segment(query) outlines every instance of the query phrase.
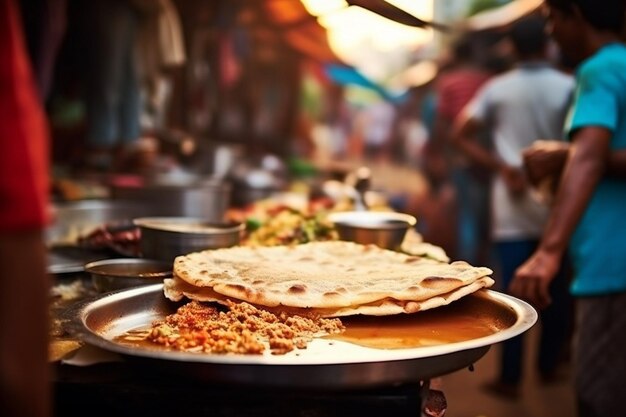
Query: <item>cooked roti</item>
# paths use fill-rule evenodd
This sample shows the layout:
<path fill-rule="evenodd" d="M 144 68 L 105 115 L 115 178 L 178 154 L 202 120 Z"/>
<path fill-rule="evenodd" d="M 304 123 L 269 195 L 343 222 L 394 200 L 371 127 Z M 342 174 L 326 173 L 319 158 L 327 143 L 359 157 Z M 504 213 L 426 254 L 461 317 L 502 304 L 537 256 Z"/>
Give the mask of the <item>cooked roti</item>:
<path fill-rule="evenodd" d="M 413 229 L 409 229 L 406 234 L 404 239 L 400 247 L 401 251 L 407 254 L 416 256 L 429 258 L 440 262 L 449 263 L 450 259 L 445 252 L 443 248 L 423 241 L 423 236 Z"/>
<path fill-rule="evenodd" d="M 248 302 L 252 304 L 269 307 L 281 306 L 338 310 L 345 307 L 352 310 L 357 306 L 363 306 L 389 299 L 404 302 L 401 310 L 411 309 L 408 302 L 421 302 L 451 293 L 464 287 L 475 290 L 492 284 L 492 280 L 482 280 L 480 284 L 468 286 L 493 273 L 489 268 L 475 267 L 461 261 L 448 264 L 387 250 L 374 246 L 341 241 L 327 241 L 291 246 L 263 247 L 236 247 L 192 253 L 184 256 L 177 257 L 174 263 L 174 275 L 195 287 L 208 288 L 224 297 Z"/>
<path fill-rule="evenodd" d="M 312 314 L 322 317 L 337 317 L 355 315 L 362 315 L 381 316 L 405 313 L 412 313 L 446 305 L 478 290 L 493 285 L 494 281 L 489 277 L 483 277 L 470 284 L 459 288 L 448 293 L 439 295 L 426 300 L 418 301 L 397 300 L 390 298 L 383 299 L 372 303 L 354 306 L 335 308 L 304 308 L 277 306 L 279 307 L 256 306 L 270 311 L 274 313 L 284 312 L 304 316 Z M 164 280 L 164 292 L 166 297 L 173 301 L 179 301 L 184 298 L 204 302 L 216 302 L 227 306 L 229 298 L 212 290 L 208 287 L 196 287 L 178 278 L 178 277 Z"/>

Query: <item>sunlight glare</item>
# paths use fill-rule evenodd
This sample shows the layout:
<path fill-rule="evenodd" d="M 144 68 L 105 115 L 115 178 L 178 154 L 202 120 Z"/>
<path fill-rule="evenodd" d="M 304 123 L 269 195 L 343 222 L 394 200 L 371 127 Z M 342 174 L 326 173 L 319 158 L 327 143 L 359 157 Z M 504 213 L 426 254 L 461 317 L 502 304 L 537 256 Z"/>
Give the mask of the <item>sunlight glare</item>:
<path fill-rule="evenodd" d="M 334 51 L 349 62 L 354 61 L 355 49 L 366 46 L 384 52 L 398 49 L 413 48 L 432 40 L 432 31 L 402 25 L 357 6 L 347 7 L 345 0 L 301 0 L 309 12 L 318 17 L 319 23 L 327 29 L 330 44 Z M 432 0 L 389 0 L 390 3 L 424 20 L 432 20 L 433 10 Z"/>

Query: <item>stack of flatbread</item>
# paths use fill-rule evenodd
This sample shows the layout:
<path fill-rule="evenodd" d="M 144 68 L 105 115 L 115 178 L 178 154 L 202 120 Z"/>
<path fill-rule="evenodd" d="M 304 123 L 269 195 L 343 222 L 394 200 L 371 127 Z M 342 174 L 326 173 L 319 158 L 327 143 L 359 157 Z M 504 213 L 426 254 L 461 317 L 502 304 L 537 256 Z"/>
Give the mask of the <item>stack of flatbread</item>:
<path fill-rule="evenodd" d="M 199 252 L 177 257 L 174 263 L 174 278 L 165 280 L 164 291 L 167 298 L 177 302 L 184 298 L 226 304 L 226 300 L 243 301 L 268 310 L 318 314 L 322 317 L 333 317 L 360 314 L 380 316 L 416 312 L 448 304 L 480 289 L 493 285 L 490 268 L 474 267 L 464 262 L 444 263 L 380 248 L 373 245 L 363 245 L 342 241 L 325 241 L 292 246 L 258 247 L 236 247 Z"/>

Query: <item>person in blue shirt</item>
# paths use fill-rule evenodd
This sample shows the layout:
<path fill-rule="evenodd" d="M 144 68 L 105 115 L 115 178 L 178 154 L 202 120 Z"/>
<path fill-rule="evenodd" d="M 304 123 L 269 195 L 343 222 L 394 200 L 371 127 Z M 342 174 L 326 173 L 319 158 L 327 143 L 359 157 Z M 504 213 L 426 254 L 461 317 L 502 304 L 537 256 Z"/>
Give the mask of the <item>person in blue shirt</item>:
<path fill-rule="evenodd" d="M 537 249 L 531 257 L 517 269 L 509 289 L 511 293 L 528 300 L 539 308 L 545 308 L 550 302 L 549 288 L 568 245 L 574 269 L 571 291 L 576 297 L 575 385 L 579 416 L 587 417 L 624 415 L 626 353 L 626 211 L 626 51 L 626 47 L 619 42 L 624 25 L 626 3 L 622 0 L 546 0 L 546 7 L 551 34 L 567 57 L 577 63 L 575 97 L 564 127 L 571 144 L 562 153 L 562 166 L 550 216 Z M 532 151 L 527 156 L 527 162 L 532 166 Z"/>

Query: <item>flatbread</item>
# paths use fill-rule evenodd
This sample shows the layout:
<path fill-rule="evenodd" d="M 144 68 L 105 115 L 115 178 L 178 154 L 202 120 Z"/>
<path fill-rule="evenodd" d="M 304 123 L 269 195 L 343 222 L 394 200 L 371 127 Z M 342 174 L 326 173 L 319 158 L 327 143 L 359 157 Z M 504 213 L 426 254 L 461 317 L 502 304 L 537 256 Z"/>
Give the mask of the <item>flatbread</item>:
<path fill-rule="evenodd" d="M 477 291 L 482 288 L 490 287 L 495 282 L 489 277 L 483 277 L 470 284 L 459 288 L 448 293 L 439 295 L 423 301 L 409 301 L 387 298 L 368 304 L 336 308 L 304 308 L 277 306 L 279 307 L 254 306 L 275 313 L 284 312 L 301 316 L 316 315 L 320 317 L 338 317 L 354 315 L 360 315 L 383 316 L 422 311 L 446 305 L 463 297 Z M 164 293 L 167 298 L 173 301 L 179 301 L 185 298 L 202 302 L 216 302 L 223 305 L 228 305 L 228 300 L 235 301 L 206 287 L 196 287 L 178 278 L 178 277 L 164 280 Z"/>
<path fill-rule="evenodd" d="M 424 241 L 422 236 L 413 229 L 409 229 L 406 234 L 404 239 L 400 247 L 401 251 L 407 254 L 416 256 L 429 258 L 440 262 L 449 263 L 450 259 L 445 252 L 443 248 Z"/>
<path fill-rule="evenodd" d="M 472 266 L 461 261 L 448 264 L 387 250 L 371 245 L 364 245 L 342 241 L 327 241 L 291 246 L 263 247 L 236 247 L 192 253 L 175 259 L 174 275 L 195 287 L 204 287 L 224 296 L 258 305 L 269 307 L 285 306 L 303 308 L 338 309 L 343 307 L 354 308 L 387 299 L 402 301 L 423 301 L 447 294 L 473 283 L 493 273 L 489 268 Z"/>

